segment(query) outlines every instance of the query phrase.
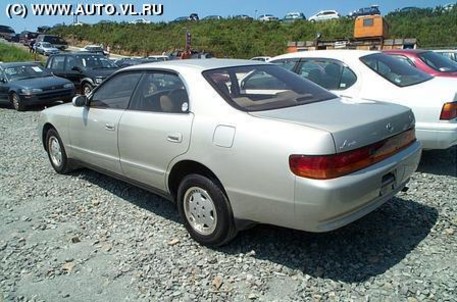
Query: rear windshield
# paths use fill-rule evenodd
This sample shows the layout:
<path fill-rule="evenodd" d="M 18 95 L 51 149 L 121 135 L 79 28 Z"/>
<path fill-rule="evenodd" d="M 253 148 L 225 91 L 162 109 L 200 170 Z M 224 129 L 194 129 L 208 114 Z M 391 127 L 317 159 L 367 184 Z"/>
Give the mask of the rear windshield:
<path fill-rule="evenodd" d="M 422 61 L 426 64 L 431 68 L 437 71 L 442 72 L 456 72 L 457 70 L 457 62 L 454 61 L 449 58 L 430 51 L 431 52 L 426 52 L 418 54 Z"/>
<path fill-rule="evenodd" d="M 210 70 L 203 72 L 205 78 L 222 97 L 234 107 L 244 111 L 252 111 L 269 110 L 282 108 L 323 101 L 336 98 L 335 95 L 315 84 L 281 67 L 271 64 L 266 64 L 262 65 L 250 65 L 225 68 Z"/>
<path fill-rule="evenodd" d="M 363 63 L 375 72 L 390 82 L 400 87 L 412 86 L 429 80 L 433 77 L 413 67 L 407 63 L 400 60 L 394 57 L 384 54 L 380 53 L 376 53 L 359 58 Z"/>
<path fill-rule="evenodd" d="M 48 42 L 52 44 L 67 44 L 67 43 L 63 38 L 55 36 L 45 36 L 43 39 L 43 41 Z"/>

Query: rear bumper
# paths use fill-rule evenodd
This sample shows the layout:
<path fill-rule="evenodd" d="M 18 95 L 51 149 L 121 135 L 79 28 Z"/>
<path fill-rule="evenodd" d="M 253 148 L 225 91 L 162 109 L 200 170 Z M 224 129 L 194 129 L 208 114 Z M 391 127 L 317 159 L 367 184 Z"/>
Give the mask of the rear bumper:
<path fill-rule="evenodd" d="M 420 140 L 423 146 L 423 149 L 446 149 L 451 147 L 457 144 L 457 122 L 442 122 L 444 123 L 424 124 L 416 124 L 416 136 L 418 140 Z"/>
<path fill-rule="evenodd" d="M 391 198 L 406 185 L 410 177 L 417 168 L 421 154 L 421 145 L 418 141 L 413 145 L 389 158 L 367 168 L 345 176 L 329 180 L 316 180 L 297 177 L 295 189 L 295 229 L 314 232 L 324 232 L 334 230 L 350 223 L 358 219 L 374 210 Z"/>

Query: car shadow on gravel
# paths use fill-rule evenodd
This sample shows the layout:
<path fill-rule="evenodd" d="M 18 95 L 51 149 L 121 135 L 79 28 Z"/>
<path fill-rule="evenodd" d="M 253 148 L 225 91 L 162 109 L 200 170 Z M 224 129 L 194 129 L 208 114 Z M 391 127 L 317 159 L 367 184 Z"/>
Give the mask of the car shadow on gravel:
<path fill-rule="evenodd" d="M 417 172 L 428 173 L 438 175 L 450 176 L 457 177 L 457 146 L 444 150 L 429 150 L 423 151 L 421 159 Z"/>
<path fill-rule="evenodd" d="M 250 253 L 257 259 L 267 260 L 287 267 L 294 270 L 298 270 L 313 277 L 325 278 L 345 282 L 362 282 L 383 273 L 399 263 L 403 259 L 428 235 L 438 218 L 438 211 L 434 208 L 409 200 L 396 197 L 375 211 L 361 219 L 347 226 L 333 232 L 317 234 L 297 231 L 271 226 L 261 225 L 244 232 L 240 232 L 233 242 L 219 249 L 222 252 L 231 254 Z"/>
<path fill-rule="evenodd" d="M 383 273 L 400 262 L 428 235 L 438 219 L 438 211 L 434 208 L 408 199 L 407 192 L 394 198 L 375 211 L 355 222 L 336 231 L 325 233 L 310 233 L 266 225 L 259 225 L 248 230 L 240 232 L 234 240 L 226 245 L 215 250 L 228 255 L 238 255 L 243 254 L 282 265 L 293 270 L 299 270 L 308 275 L 315 277 L 328 278 L 336 281 L 349 282 L 362 282 Z M 126 183 L 90 170 L 84 169 L 71 173 L 135 205 L 164 218 L 178 223 L 182 223 L 174 204 L 154 194 Z"/>
<path fill-rule="evenodd" d="M 164 218 L 181 224 L 181 220 L 177 211 L 175 204 L 163 198 L 158 195 L 129 184 L 123 181 L 99 173 L 88 169 L 81 169 L 70 173 L 74 176 L 85 180 L 127 201 L 128 202 Z"/>

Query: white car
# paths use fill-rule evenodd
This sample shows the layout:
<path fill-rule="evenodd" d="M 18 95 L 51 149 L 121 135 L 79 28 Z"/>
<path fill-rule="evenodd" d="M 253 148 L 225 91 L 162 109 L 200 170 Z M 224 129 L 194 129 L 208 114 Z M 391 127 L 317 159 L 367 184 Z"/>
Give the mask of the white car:
<path fill-rule="evenodd" d="M 85 47 L 80 49 L 80 51 L 84 52 L 95 53 L 105 55 L 109 55 L 109 52 L 105 51 L 101 45 L 86 45 Z"/>
<path fill-rule="evenodd" d="M 152 22 L 143 18 L 139 18 L 129 22 L 131 24 L 149 24 Z"/>
<path fill-rule="evenodd" d="M 323 21 L 334 19 L 338 19 L 341 17 L 339 13 L 335 10 L 324 10 L 320 11 L 314 15 L 310 16 L 308 19 L 310 22 Z"/>
<path fill-rule="evenodd" d="M 47 56 L 55 54 L 57 54 L 61 51 L 60 50 L 54 47 L 48 42 L 37 42 L 33 47 L 37 53 L 43 54 L 43 55 Z"/>
<path fill-rule="evenodd" d="M 263 22 L 274 21 L 278 21 L 279 19 L 273 15 L 271 14 L 262 14 L 264 15 L 260 15 L 258 18 L 259 21 L 265 21 Z"/>
<path fill-rule="evenodd" d="M 170 59 L 169 56 L 165 55 L 151 55 L 146 58 L 150 59 L 154 59 L 158 61 L 168 61 Z"/>
<path fill-rule="evenodd" d="M 269 56 L 255 56 L 257 57 L 253 57 L 249 60 L 253 60 L 267 62 L 272 58 Z"/>
<path fill-rule="evenodd" d="M 400 104 L 410 107 L 414 112 L 416 119 L 416 131 L 417 137 L 422 143 L 424 149 L 446 149 L 457 144 L 457 79 L 433 77 L 396 58 L 389 56 L 377 51 L 349 50 L 320 50 L 285 54 L 271 59 L 270 63 L 278 64 L 304 77 L 341 96 L 371 100 L 377 100 Z"/>

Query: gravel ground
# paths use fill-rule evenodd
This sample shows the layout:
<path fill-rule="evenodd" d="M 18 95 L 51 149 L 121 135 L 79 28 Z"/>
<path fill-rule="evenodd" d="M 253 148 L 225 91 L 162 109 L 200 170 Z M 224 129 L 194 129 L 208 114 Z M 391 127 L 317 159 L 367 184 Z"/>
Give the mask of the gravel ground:
<path fill-rule="evenodd" d="M 7 301 L 409 301 L 457 301 L 457 149 L 424 152 L 420 166 L 409 184 L 410 190 L 398 196 L 368 216 L 340 230 L 323 234 L 314 234 L 267 226 L 258 226 L 240 233 L 229 245 L 214 250 L 200 246 L 190 239 L 181 222 L 174 205 L 150 193 L 89 170 L 80 170 L 65 176 L 56 174 L 51 167 L 36 132 L 39 111 L 17 112 L 0 106 L 0 136 L 1 140 L 0 181 L 0 302 Z"/>

